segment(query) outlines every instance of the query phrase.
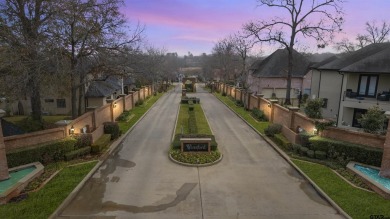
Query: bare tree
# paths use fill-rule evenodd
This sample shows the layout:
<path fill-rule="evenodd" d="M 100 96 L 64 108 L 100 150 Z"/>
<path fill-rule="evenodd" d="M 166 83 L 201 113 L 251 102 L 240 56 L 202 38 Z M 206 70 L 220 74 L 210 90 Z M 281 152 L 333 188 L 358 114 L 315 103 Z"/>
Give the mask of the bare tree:
<path fill-rule="evenodd" d="M 49 51 L 48 46 L 51 42 L 48 39 L 47 29 L 51 28 L 52 17 L 55 12 L 54 4 L 47 0 L 5 0 L 0 2 L 0 44 L 3 48 L 3 54 L 7 55 L 7 65 L 2 67 L 5 72 L 18 78 L 23 90 L 28 93 L 31 100 L 32 112 L 32 118 L 37 121 L 42 122 L 41 91 L 41 87 L 42 75 L 49 70 L 47 65 L 50 59 L 47 55 Z"/>
<path fill-rule="evenodd" d="M 373 21 L 365 23 L 365 31 L 367 31 L 363 34 L 357 34 L 356 38 L 355 39 L 355 43 L 351 42 L 349 39 L 345 38 L 341 41 L 337 43 L 336 44 L 335 48 L 339 51 L 349 53 L 373 43 L 381 43 L 389 41 L 388 37 L 390 33 L 390 24 L 385 21 L 384 21 L 379 25 L 377 25 L 377 23 L 374 19 Z"/>
<path fill-rule="evenodd" d="M 287 86 L 286 97 L 285 104 L 290 105 L 291 103 L 290 98 L 291 80 L 293 65 L 293 52 L 295 44 L 299 41 L 298 35 L 303 36 L 305 38 L 311 38 L 317 41 L 317 45 L 319 48 L 323 48 L 328 45 L 328 40 L 332 38 L 334 33 L 340 31 L 343 21 L 341 4 L 343 0 L 263 0 L 256 0 L 260 5 L 279 9 L 284 12 L 285 17 L 277 17 L 267 20 L 252 21 L 244 25 L 243 29 L 249 35 L 254 36 L 259 43 L 277 43 L 284 47 L 288 50 L 288 57 Z"/>
<path fill-rule="evenodd" d="M 72 117 L 74 118 L 82 113 L 86 79 L 87 72 L 82 71 L 82 62 L 92 56 L 97 56 L 105 50 L 111 50 L 118 51 L 126 45 L 141 42 L 143 29 L 145 28 L 138 24 L 134 30 L 128 32 L 132 35 L 126 34 L 126 21 L 120 12 L 118 7 L 124 2 L 120 0 L 104 0 L 100 1 L 94 0 L 63 0 L 59 5 L 60 10 L 57 15 L 55 23 L 56 27 L 52 33 L 61 47 L 64 55 L 68 58 L 70 69 Z M 107 55 L 111 53 L 104 53 Z M 77 105 L 77 98 L 79 101 Z"/>
<path fill-rule="evenodd" d="M 240 58 L 241 66 L 240 71 L 239 69 L 240 74 L 238 76 L 238 82 L 243 85 L 244 88 L 248 88 L 247 84 L 248 68 L 248 59 L 250 51 L 254 45 L 254 41 L 253 39 L 244 37 L 241 32 L 237 32 L 229 37 L 229 40 L 232 44 L 234 48 L 235 52 L 236 55 Z"/>
<path fill-rule="evenodd" d="M 235 79 L 235 71 L 237 68 L 237 63 L 238 57 L 237 57 L 235 52 L 235 48 L 232 41 L 228 38 L 226 38 L 217 42 L 214 46 L 212 50 L 212 53 L 216 62 L 215 67 L 221 70 L 222 76 L 224 81 L 228 81 L 234 79 Z"/>

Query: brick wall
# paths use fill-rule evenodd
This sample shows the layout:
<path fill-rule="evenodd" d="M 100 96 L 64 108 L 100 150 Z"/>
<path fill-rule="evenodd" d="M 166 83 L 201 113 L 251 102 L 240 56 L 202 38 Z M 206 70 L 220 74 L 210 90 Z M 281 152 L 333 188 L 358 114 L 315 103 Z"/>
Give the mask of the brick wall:
<path fill-rule="evenodd" d="M 40 131 L 21 135 L 5 137 L 0 136 L 0 144 L 4 142 L 6 153 L 19 148 L 24 148 L 51 141 L 62 139 L 70 135 L 70 130 L 73 126 L 75 134 L 82 133 L 82 128 L 87 127 L 86 131 L 92 135 L 93 141 L 97 140 L 103 133 L 103 123 L 113 121 L 122 114 L 124 110 L 131 110 L 140 97 L 143 99 L 153 94 L 151 85 L 143 87 L 140 91 L 132 92 L 127 96 L 123 96 L 112 103 L 107 104 L 84 114 L 74 120 L 66 126 L 58 128 Z M 0 154 L 1 152 L 1 145 L 0 146 Z"/>
<path fill-rule="evenodd" d="M 294 119 L 293 128 L 296 132 L 298 128 L 299 127 L 303 129 L 309 133 L 311 133 L 314 131 L 315 125 L 315 121 L 298 112 L 296 112 L 294 116 L 295 116 Z"/>
<path fill-rule="evenodd" d="M 258 108 L 258 101 L 259 101 L 257 97 L 252 95 L 250 97 L 249 109 L 251 110 L 255 108 Z"/>
<path fill-rule="evenodd" d="M 325 137 L 337 140 L 345 141 L 358 144 L 362 144 L 373 147 L 378 148 L 383 148 L 386 138 L 385 136 L 376 135 L 367 133 L 359 132 L 353 130 L 349 130 L 337 128 L 336 127 L 332 127 L 325 130 L 320 134 L 324 137 Z"/>
<path fill-rule="evenodd" d="M 53 129 L 45 130 L 21 135 L 4 137 L 4 141 L 6 152 L 8 153 L 16 149 L 24 148 L 38 144 L 56 140 L 62 139 L 66 137 L 65 130 L 64 128 L 55 128 Z"/>
<path fill-rule="evenodd" d="M 291 119 L 289 110 L 277 104 L 274 104 L 273 106 L 274 114 L 274 118 L 273 123 L 275 123 L 283 125 L 288 128 L 289 128 Z"/>

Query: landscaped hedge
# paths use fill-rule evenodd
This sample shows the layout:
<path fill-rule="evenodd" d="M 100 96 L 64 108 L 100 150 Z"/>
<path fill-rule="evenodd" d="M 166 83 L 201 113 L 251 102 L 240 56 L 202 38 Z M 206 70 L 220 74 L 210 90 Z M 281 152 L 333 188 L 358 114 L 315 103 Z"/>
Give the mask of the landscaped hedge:
<path fill-rule="evenodd" d="M 216 141 L 215 142 L 215 137 L 214 135 L 196 134 L 176 134 L 174 139 L 172 143 L 172 144 L 173 149 L 181 149 L 180 137 L 181 138 L 211 138 L 210 148 L 212 152 L 216 150 L 218 145 Z"/>
<path fill-rule="evenodd" d="M 273 138 L 272 138 L 275 143 L 280 146 L 287 150 L 291 150 L 292 148 L 292 144 L 280 133 L 278 134 L 274 134 Z"/>
<path fill-rule="evenodd" d="M 69 152 L 74 150 L 77 140 L 73 138 L 67 138 L 61 140 L 43 144 L 32 147 L 27 148 L 13 151 L 7 154 L 7 160 L 9 169 L 10 168 L 38 161 L 44 164 L 51 163 L 49 162 L 64 160 L 65 154 Z"/>
<path fill-rule="evenodd" d="M 111 138 L 111 135 L 109 134 L 105 134 L 103 135 L 94 143 L 93 144 L 91 148 L 91 151 L 94 153 L 98 153 L 102 151 L 110 142 Z"/>
<path fill-rule="evenodd" d="M 253 108 L 251 112 L 251 114 L 256 120 L 261 121 L 267 121 L 267 119 L 263 111 L 256 108 Z"/>
<path fill-rule="evenodd" d="M 383 154 L 383 149 L 372 148 L 362 145 L 354 144 L 347 142 L 333 140 L 317 136 L 309 139 L 311 145 L 311 149 L 315 151 L 322 151 L 327 153 L 328 158 L 341 158 L 345 160 L 351 160 L 369 165 L 380 166 Z"/>
<path fill-rule="evenodd" d="M 104 134 L 110 134 L 111 136 L 111 140 L 117 139 L 120 135 L 120 130 L 119 126 L 117 122 L 105 122 L 104 125 Z"/>
<path fill-rule="evenodd" d="M 69 152 L 65 154 L 65 160 L 67 161 L 72 160 L 79 157 L 89 154 L 90 154 L 91 150 L 91 147 L 89 146 L 85 147 L 83 147 L 73 151 Z"/>
<path fill-rule="evenodd" d="M 199 104 L 200 102 L 200 98 L 193 97 L 189 97 L 185 96 L 187 97 L 182 97 L 181 99 L 181 103 L 184 104 L 188 104 L 189 102 L 190 101 L 191 101 L 196 104 Z"/>

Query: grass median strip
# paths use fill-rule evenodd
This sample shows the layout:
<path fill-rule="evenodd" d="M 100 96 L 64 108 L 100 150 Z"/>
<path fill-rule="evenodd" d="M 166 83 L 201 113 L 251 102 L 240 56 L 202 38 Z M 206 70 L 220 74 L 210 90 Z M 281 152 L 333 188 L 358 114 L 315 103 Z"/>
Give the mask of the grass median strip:
<path fill-rule="evenodd" d="M 63 201 L 70 193 L 92 169 L 96 165 L 97 161 L 91 162 L 74 166 L 68 166 L 63 169 L 39 191 L 30 193 L 26 199 L 16 203 L 10 203 L 0 206 L 0 212 L 1 218 L 13 219 L 26 218 L 48 218 Z"/>

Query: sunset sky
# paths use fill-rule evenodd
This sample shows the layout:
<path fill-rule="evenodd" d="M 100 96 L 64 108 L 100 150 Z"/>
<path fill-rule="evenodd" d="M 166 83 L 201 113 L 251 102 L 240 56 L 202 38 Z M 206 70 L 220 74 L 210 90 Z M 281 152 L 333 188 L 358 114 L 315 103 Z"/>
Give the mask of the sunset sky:
<path fill-rule="evenodd" d="M 265 19 L 270 18 L 276 15 L 278 11 L 271 10 L 265 6 L 257 7 L 257 0 L 125 0 L 125 6 L 122 10 L 130 22 L 134 23 L 139 22 L 146 25 L 146 33 L 148 41 L 151 45 L 160 48 L 164 47 L 169 52 L 176 52 L 180 55 L 185 55 L 190 52 L 197 56 L 203 53 L 210 54 L 214 43 L 230 34 L 240 30 L 243 24 L 251 20 Z M 352 39 L 358 33 L 364 33 L 364 26 L 365 22 L 375 20 L 379 23 L 384 20 L 390 21 L 390 0 L 348 0 L 343 5 L 346 21 L 343 27 L 343 33 L 337 35 L 337 39 L 342 39 L 350 35 Z M 308 52 L 324 52 L 333 50 L 331 46 L 324 50 L 317 50 L 314 45 L 310 47 Z M 273 48 L 264 47 L 265 54 L 272 52 Z"/>

